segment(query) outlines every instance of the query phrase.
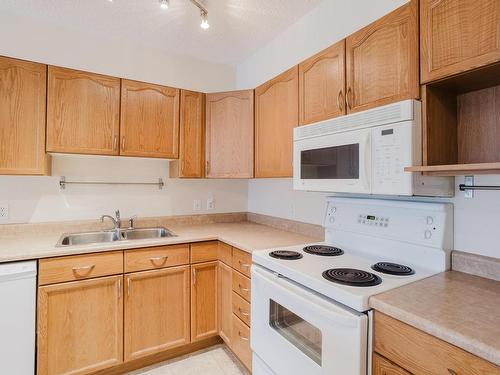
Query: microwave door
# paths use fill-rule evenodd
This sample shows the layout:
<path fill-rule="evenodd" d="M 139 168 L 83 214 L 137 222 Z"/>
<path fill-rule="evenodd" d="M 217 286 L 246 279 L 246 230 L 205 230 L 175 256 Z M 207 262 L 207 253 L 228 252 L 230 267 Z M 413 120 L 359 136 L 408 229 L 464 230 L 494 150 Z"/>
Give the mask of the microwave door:
<path fill-rule="evenodd" d="M 301 190 L 336 192 L 371 193 L 371 133 L 367 128 L 350 132 L 333 134 L 314 138 L 298 140 L 294 144 L 294 188 Z"/>

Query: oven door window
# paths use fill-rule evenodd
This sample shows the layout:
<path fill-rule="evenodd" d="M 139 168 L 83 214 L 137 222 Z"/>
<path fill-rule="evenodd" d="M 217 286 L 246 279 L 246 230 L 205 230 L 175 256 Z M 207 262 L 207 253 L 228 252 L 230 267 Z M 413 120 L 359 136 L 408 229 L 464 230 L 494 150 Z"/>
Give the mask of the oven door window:
<path fill-rule="evenodd" d="M 341 145 L 337 146 L 301 151 L 301 179 L 359 179 L 359 144 L 355 144 Z"/>
<path fill-rule="evenodd" d="M 292 312 L 274 301 L 270 299 L 270 318 L 269 322 L 271 327 L 302 352 L 314 361 L 321 366 L 322 356 L 322 334 L 320 330 Z"/>

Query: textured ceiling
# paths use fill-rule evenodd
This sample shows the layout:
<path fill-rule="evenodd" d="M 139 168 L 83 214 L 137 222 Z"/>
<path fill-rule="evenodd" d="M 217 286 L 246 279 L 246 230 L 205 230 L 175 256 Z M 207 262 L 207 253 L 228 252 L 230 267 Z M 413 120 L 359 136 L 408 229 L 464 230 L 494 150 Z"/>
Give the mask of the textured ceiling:
<path fill-rule="evenodd" d="M 108 38 L 126 43 L 137 43 L 144 46 L 160 49 L 170 53 L 189 56 L 208 61 L 234 65 L 238 64 L 264 44 L 323 0 L 200 0 L 209 11 L 210 30 L 204 31 L 199 26 L 200 18 L 198 9 L 187 0 L 170 0 L 170 8 L 166 10 L 161 9 L 157 0 L 57 0 L 0 0 L 0 12 L 7 11 L 25 15 L 28 21 L 32 18 L 100 38 Z"/>

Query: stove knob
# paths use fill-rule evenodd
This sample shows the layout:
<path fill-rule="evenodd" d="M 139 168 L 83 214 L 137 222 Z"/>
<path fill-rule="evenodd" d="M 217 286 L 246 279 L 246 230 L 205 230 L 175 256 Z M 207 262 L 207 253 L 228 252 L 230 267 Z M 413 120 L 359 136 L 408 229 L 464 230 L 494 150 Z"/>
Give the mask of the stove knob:
<path fill-rule="evenodd" d="M 432 232 L 430 230 L 426 230 L 424 233 L 425 240 L 426 239 L 430 239 L 432 236 Z"/>
<path fill-rule="evenodd" d="M 426 220 L 427 224 L 428 225 L 432 225 L 434 222 L 434 218 L 431 216 L 427 216 Z"/>

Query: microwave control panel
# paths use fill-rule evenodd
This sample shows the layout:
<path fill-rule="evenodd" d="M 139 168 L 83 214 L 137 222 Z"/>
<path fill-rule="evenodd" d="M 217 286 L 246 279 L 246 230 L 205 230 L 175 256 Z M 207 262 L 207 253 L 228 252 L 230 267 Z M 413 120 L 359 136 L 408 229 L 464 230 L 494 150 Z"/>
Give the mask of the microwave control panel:
<path fill-rule="evenodd" d="M 413 165 L 412 155 L 413 149 L 412 122 L 408 121 L 379 127 L 372 129 L 372 141 L 373 185 L 372 194 L 412 195 L 412 174 L 404 171 L 404 167 Z"/>

